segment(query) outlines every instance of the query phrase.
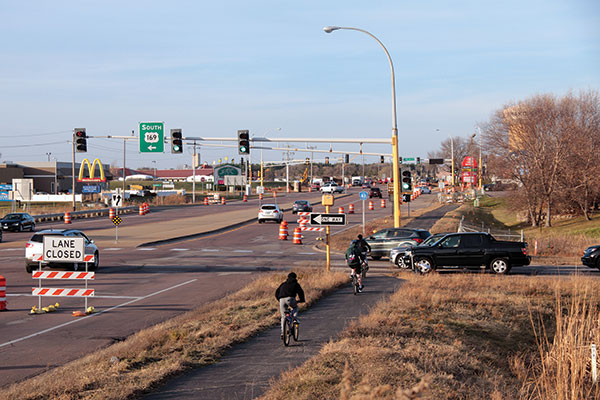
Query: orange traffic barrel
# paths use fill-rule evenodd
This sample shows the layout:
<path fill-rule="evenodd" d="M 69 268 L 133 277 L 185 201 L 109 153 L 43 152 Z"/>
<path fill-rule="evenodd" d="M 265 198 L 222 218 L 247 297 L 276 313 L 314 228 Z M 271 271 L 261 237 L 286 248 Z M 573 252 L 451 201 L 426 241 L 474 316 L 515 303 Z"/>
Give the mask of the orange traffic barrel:
<path fill-rule="evenodd" d="M 209 205 L 209 201 L 208 197 L 205 197 L 204 200 L 204 205 Z"/>
<path fill-rule="evenodd" d="M 6 294 L 6 281 L 4 276 L 0 275 L 0 311 L 8 310 L 7 309 Z"/>
<path fill-rule="evenodd" d="M 247 196 L 245 193 L 243 196 L 243 202 L 247 202 L 248 200 L 247 201 Z"/>
<path fill-rule="evenodd" d="M 353 204 L 349 204 L 348 209 L 348 214 L 354 214 L 354 206 Z"/>
<path fill-rule="evenodd" d="M 145 206 L 141 205 L 139 207 L 139 215 L 144 215 L 144 207 Z"/>
<path fill-rule="evenodd" d="M 115 217 L 116 215 L 116 210 L 114 208 L 110 208 L 109 211 L 109 219 L 111 219 Z"/>
<path fill-rule="evenodd" d="M 225 197 L 221 197 L 221 204 L 224 205 L 226 204 L 226 199 Z"/>
<path fill-rule="evenodd" d="M 273 198 L 276 198 L 277 197 L 277 193 L 274 189 L 273 191 Z"/>
<path fill-rule="evenodd" d="M 263 200 L 263 195 L 261 192 L 259 195 L 259 200 Z"/>
<path fill-rule="evenodd" d="M 302 238 L 301 229 L 298 227 L 294 229 L 293 242 L 293 244 L 302 244 Z"/>
<path fill-rule="evenodd" d="M 308 192 L 312 192 L 312 188 L 310 185 L 308 188 Z"/>
<path fill-rule="evenodd" d="M 369 200 L 368 209 L 370 210 L 374 210 L 374 204 L 372 200 Z"/>
<path fill-rule="evenodd" d="M 282 221 L 280 225 L 279 234 L 279 240 L 287 240 L 288 234 L 288 226 L 286 221 Z"/>
<path fill-rule="evenodd" d="M 381 201 L 381 208 L 386 208 L 386 200 L 382 198 Z"/>
<path fill-rule="evenodd" d="M 149 204 L 145 202 L 143 203 L 144 209 L 144 214 L 148 214 L 149 212 Z"/>
<path fill-rule="evenodd" d="M 344 212 L 344 207 L 339 207 L 338 209 L 338 213 L 343 214 Z"/>
<path fill-rule="evenodd" d="M 71 224 L 71 217 L 70 212 L 65 212 L 64 217 L 64 223 L 67 224 Z"/>

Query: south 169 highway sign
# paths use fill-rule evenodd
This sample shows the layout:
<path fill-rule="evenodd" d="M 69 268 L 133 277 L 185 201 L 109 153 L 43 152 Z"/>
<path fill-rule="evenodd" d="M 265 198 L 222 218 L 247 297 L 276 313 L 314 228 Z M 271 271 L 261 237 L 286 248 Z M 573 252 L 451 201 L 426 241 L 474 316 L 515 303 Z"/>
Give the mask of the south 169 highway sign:
<path fill-rule="evenodd" d="M 139 122 L 139 136 L 140 152 L 145 153 L 160 153 L 164 152 L 164 122 Z"/>
<path fill-rule="evenodd" d="M 346 225 L 346 214 L 330 214 L 310 213 L 310 225 L 328 225 L 337 226 Z"/>

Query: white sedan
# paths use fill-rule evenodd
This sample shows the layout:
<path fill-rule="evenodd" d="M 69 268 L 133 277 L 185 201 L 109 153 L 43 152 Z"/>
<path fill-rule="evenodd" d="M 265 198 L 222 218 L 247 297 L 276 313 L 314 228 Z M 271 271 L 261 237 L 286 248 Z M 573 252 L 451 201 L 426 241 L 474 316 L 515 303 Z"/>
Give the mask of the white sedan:
<path fill-rule="evenodd" d="M 26 243 L 25 255 L 26 259 L 26 271 L 30 273 L 39 266 L 39 262 L 33 260 L 33 257 L 43 254 L 43 237 L 46 235 L 72 237 L 81 237 L 84 239 L 85 251 L 85 255 L 94 255 L 94 261 L 88 265 L 88 268 L 91 272 L 97 270 L 99 266 L 99 251 L 93 240 L 89 239 L 83 232 L 73 229 L 60 229 L 58 230 L 52 229 L 41 231 L 33 235 L 30 240 Z M 85 267 L 85 263 L 73 263 L 69 265 L 76 271 Z M 49 262 L 41 261 L 42 266 L 48 266 Z"/>
<path fill-rule="evenodd" d="M 262 223 L 267 220 L 271 220 L 275 221 L 279 223 L 283 220 L 283 213 L 277 204 L 265 204 L 261 206 L 258 212 L 258 223 Z"/>
<path fill-rule="evenodd" d="M 321 192 L 326 193 L 342 193 L 345 191 L 344 190 L 343 186 L 337 185 L 337 183 L 333 182 L 327 182 L 320 188 Z"/>

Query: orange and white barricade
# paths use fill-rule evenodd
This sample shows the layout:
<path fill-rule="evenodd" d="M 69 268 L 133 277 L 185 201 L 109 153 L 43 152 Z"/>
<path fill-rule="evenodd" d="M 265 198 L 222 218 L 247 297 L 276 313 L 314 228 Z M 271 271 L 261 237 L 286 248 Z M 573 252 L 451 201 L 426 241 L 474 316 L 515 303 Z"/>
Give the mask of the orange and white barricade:
<path fill-rule="evenodd" d="M 322 232 L 326 230 L 326 228 L 324 227 L 302 227 L 300 228 L 302 232 L 309 231 L 307 232 L 315 231 Z"/>
<path fill-rule="evenodd" d="M 368 207 L 369 210 L 374 210 L 374 204 L 372 200 L 369 200 Z"/>
<path fill-rule="evenodd" d="M 71 216 L 70 212 L 65 212 L 64 215 L 64 223 L 67 224 L 71 224 Z"/>
<path fill-rule="evenodd" d="M 263 193 L 259 193 L 259 200 L 263 200 Z"/>
<path fill-rule="evenodd" d="M 245 193 L 243 196 L 243 202 L 247 202 L 248 201 L 247 196 Z"/>
<path fill-rule="evenodd" d="M 288 234 L 288 225 L 287 221 L 283 220 L 280 225 L 279 234 L 278 240 L 287 240 Z"/>
<path fill-rule="evenodd" d="M 302 239 L 301 228 L 298 227 L 294 229 L 293 242 L 293 244 L 297 244 L 301 245 L 302 243 Z"/>
<path fill-rule="evenodd" d="M 354 214 L 354 204 L 349 204 L 348 209 L 348 214 Z"/>
<path fill-rule="evenodd" d="M 145 213 L 144 207 L 143 205 L 139 205 L 139 215 L 144 215 Z"/>
<path fill-rule="evenodd" d="M 204 205 L 209 205 L 209 201 L 208 197 L 205 197 L 204 200 Z"/>
<path fill-rule="evenodd" d="M 7 310 L 6 293 L 6 281 L 4 276 L 0 275 L 0 311 L 4 311 Z"/>
<path fill-rule="evenodd" d="M 109 211 L 109 219 L 113 220 L 112 219 L 116 216 L 116 210 L 114 208 L 110 208 Z"/>
<path fill-rule="evenodd" d="M 381 201 L 381 208 L 386 208 L 386 200 L 382 198 Z"/>
<path fill-rule="evenodd" d="M 339 207 L 338 209 L 338 213 L 340 214 L 344 214 L 344 207 Z"/>
<path fill-rule="evenodd" d="M 221 203 L 222 205 L 226 205 L 226 199 L 225 197 L 221 197 Z"/>

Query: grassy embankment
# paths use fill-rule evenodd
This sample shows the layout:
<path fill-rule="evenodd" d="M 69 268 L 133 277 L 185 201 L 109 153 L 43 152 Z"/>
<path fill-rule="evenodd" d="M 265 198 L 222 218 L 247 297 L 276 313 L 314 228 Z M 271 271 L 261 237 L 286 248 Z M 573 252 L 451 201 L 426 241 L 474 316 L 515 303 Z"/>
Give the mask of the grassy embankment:
<path fill-rule="evenodd" d="M 246 340 L 260 331 L 277 324 L 279 317 L 278 305 L 274 298 L 275 289 L 288 275 L 280 272 L 261 275 L 240 291 L 175 318 L 139 332 L 123 341 L 85 357 L 4 389 L 0 395 L 2 399 L 124 399 L 144 393 L 168 377 L 189 369 L 213 363 L 231 345 Z M 335 288 L 347 283 L 347 275 L 342 273 L 327 273 L 320 270 L 304 269 L 298 272 L 299 280 L 305 289 L 307 303 L 301 307 L 306 308 Z"/>
<path fill-rule="evenodd" d="M 403 272 L 406 282 L 391 298 L 378 304 L 369 315 L 363 316 L 342 333 L 339 339 L 324 346 L 319 354 L 301 366 L 284 374 L 261 399 L 266 400 L 287 398 L 304 399 L 542 399 L 585 399 L 600 398 L 598 385 L 593 385 L 590 370 L 590 343 L 600 343 L 600 328 L 598 306 L 600 299 L 600 281 L 578 276 L 562 279 L 543 277 L 497 276 L 474 274 L 436 274 L 424 277 Z"/>

